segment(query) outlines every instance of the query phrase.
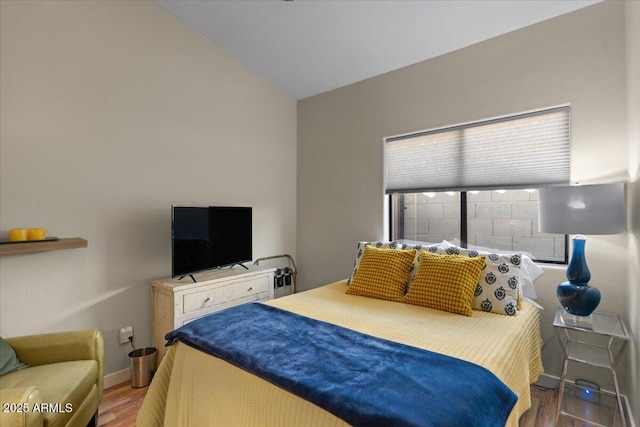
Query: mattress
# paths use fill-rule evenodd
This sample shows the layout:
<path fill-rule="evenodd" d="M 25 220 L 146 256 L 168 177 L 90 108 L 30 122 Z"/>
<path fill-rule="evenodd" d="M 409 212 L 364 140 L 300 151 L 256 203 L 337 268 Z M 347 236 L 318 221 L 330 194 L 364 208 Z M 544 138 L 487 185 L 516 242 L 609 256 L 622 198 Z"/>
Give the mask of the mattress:
<path fill-rule="evenodd" d="M 424 307 L 344 294 L 347 288 L 345 280 L 308 291 L 269 301 L 267 304 L 305 316 L 352 329 L 360 332 L 469 361 L 484 367 L 492 372 L 519 397 L 507 422 L 507 426 L 517 426 L 519 417 L 531 406 L 530 384 L 536 381 L 542 371 L 540 352 L 539 312 L 533 305 L 525 301 L 515 317 L 475 311 L 468 317 Z M 265 426 L 338 426 L 346 423 L 323 409 L 222 360 L 201 352 L 181 343 L 177 343 L 169 348 L 154 378 L 137 418 L 137 426 L 204 426 L 208 425 Z"/>

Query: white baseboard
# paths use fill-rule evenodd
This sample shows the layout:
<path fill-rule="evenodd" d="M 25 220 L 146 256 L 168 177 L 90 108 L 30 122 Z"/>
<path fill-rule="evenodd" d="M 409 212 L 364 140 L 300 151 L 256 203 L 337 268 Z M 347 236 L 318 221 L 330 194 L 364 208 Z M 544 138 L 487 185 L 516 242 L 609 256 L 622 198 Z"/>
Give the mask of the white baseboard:
<path fill-rule="evenodd" d="M 552 389 L 558 389 L 560 380 L 559 377 L 557 377 L 547 374 L 543 373 L 535 384 L 543 388 Z"/>
<path fill-rule="evenodd" d="M 104 376 L 104 389 L 106 389 L 123 383 L 131 380 L 131 375 L 130 370 L 131 369 L 127 368 L 120 371 L 115 372 Z"/>
<path fill-rule="evenodd" d="M 541 387 L 549 389 L 559 389 L 560 378 L 558 377 L 543 373 L 535 384 Z M 628 399 L 626 395 L 622 394 L 621 396 L 625 406 L 625 411 L 627 415 L 627 419 L 629 427 L 636 427 L 635 421 L 631 415 L 631 410 Z"/>

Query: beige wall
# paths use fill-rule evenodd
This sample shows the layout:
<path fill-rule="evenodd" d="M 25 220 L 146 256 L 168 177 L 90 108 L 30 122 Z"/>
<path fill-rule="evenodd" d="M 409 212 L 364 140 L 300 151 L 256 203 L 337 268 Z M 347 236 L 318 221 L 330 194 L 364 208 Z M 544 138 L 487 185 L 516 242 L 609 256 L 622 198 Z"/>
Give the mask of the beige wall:
<path fill-rule="evenodd" d="M 628 221 L 630 233 L 629 238 L 629 279 L 626 283 L 628 297 L 627 301 L 631 333 L 635 338 L 630 347 L 629 368 L 631 394 L 636 397 L 632 404 L 632 408 L 636 420 L 636 424 L 640 424 L 640 2 L 634 1 L 626 1 L 626 16 L 627 87 L 627 105 L 629 152 L 629 167 L 630 183 L 628 187 Z"/>
<path fill-rule="evenodd" d="M 89 248 L 16 256 L 3 256 L 0 260 L 0 335 L 7 336 L 99 326 L 105 333 L 106 373 L 127 368 L 129 346 L 117 344 L 117 329 L 132 324 L 137 347 L 151 344 L 150 280 L 170 276 L 170 204 L 254 206 L 254 258 L 281 253 L 295 254 L 296 158 L 296 102 L 216 46 L 205 40 L 152 2 L 1 1 L 1 42 L 0 229 L 4 239 L 11 227 L 45 226 L 52 236 L 87 238 Z"/>
<path fill-rule="evenodd" d="M 628 179 L 628 160 L 625 34 L 625 3 L 616 1 L 602 3 L 492 39 L 482 43 L 330 92 L 298 102 L 298 260 L 301 288 L 306 289 L 346 277 L 352 269 L 356 241 L 387 238 L 383 234 L 383 138 L 389 136 L 562 104 L 571 103 L 572 125 L 571 180 L 586 183 L 624 181 Z M 628 282 L 627 235 L 588 237 L 587 255 L 593 281 L 602 291 L 601 311 L 619 313 L 629 322 L 628 292 L 624 284 Z M 556 285 L 565 280 L 564 268 L 550 267 L 537 283 L 539 302 L 547 309 L 542 312 L 542 335 L 552 343 L 543 352 L 546 373 L 557 376 L 560 372 L 561 353 L 553 337 L 552 319 L 558 305 L 555 295 Z M 640 399 L 627 380 L 631 362 L 628 354 L 620 372 L 624 390 L 634 399 Z"/>
<path fill-rule="evenodd" d="M 172 203 L 250 205 L 254 206 L 254 258 L 279 253 L 296 255 L 302 289 L 346 277 L 351 270 L 356 240 L 382 238 L 382 139 L 387 136 L 569 102 L 572 106 L 572 179 L 584 183 L 625 179 L 629 169 L 634 183 L 629 186 L 630 222 L 633 232 L 628 236 L 591 237 L 587 247 L 592 276 L 604 293 L 601 310 L 621 313 L 640 337 L 638 191 L 638 87 L 629 77 L 640 68 L 630 46 L 638 46 L 638 3 L 606 2 L 431 60 L 302 101 L 298 105 L 298 152 L 296 160 L 296 103 L 278 90 L 150 2 L 22 2 L 2 1 L 0 33 L 0 230 L 4 239 L 9 227 L 46 226 L 51 235 L 87 237 L 90 248 L 0 258 L 0 333 L 4 336 L 98 326 L 105 331 L 107 374 L 126 367 L 129 348 L 117 344 L 117 329 L 133 324 L 138 346 L 151 344 L 150 280 L 170 274 L 169 207 Z M 550 338 L 555 285 L 564 279 L 563 268 L 549 268 L 537 286 L 543 311 L 543 338 Z M 624 362 L 625 392 L 636 402 L 640 395 L 638 375 L 640 348 L 637 339 Z M 558 375 L 558 351 L 553 342 L 544 353 L 546 372 Z M 299 168 L 296 204 L 296 161 Z"/>

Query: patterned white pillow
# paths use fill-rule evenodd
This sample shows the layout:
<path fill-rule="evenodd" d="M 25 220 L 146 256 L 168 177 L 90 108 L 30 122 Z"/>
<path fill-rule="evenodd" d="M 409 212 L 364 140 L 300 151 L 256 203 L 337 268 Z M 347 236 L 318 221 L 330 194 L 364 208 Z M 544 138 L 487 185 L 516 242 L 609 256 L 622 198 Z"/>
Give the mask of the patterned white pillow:
<path fill-rule="evenodd" d="M 351 276 L 347 279 L 347 284 L 350 284 L 357 271 L 366 245 L 370 245 L 376 247 L 376 248 L 405 250 L 416 249 L 416 256 L 411 266 L 411 270 L 409 280 L 407 284 L 407 289 L 412 281 L 419 266 L 420 262 L 419 254 L 421 249 L 429 250 L 431 252 L 436 253 L 438 249 L 438 244 L 424 243 L 418 243 L 412 244 L 393 241 L 389 242 L 377 241 L 370 242 L 366 241 L 360 241 L 357 245 L 356 257 L 354 263 L 354 267 Z"/>
<path fill-rule="evenodd" d="M 520 268 L 520 275 L 519 277 L 521 290 L 520 297 L 521 299 L 526 298 L 535 300 L 537 297 L 534 281 L 540 277 L 545 271 L 540 267 L 531 259 L 531 255 L 524 252 L 520 252 L 521 257 Z M 474 249 L 484 253 L 496 253 L 506 255 L 511 255 L 511 253 L 506 253 L 493 249 L 475 246 L 471 249 Z M 458 246 L 454 243 L 444 240 L 441 245 L 445 247 Z"/>
<path fill-rule="evenodd" d="M 520 274 L 521 254 L 505 255 L 462 248 L 454 246 L 440 247 L 437 253 L 465 255 L 470 257 L 485 256 L 485 266 L 482 271 L 472 301 L 472 309 L 477 310 L 512 316 L 517 314 L 521 290 L 519 278 Z"/>

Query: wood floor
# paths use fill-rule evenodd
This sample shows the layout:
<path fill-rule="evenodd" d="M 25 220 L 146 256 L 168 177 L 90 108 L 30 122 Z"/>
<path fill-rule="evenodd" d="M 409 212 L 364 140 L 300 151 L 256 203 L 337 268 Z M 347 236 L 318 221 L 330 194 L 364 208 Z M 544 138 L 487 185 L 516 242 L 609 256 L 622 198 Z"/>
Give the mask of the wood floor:
<path fill-rule="evenodd" d="M 135 418 L 138 411 L 146 394 L 147 388 L 133 389 L 128 382 L 105 390 L 103 400 L 99 409 L 98 426 L 103 427 L 122 427 L 135 426 Z M 519 427 L 544 427 L 553 426 L 556 407 L 556 401 L 557 391 L 545 389 L 534 385 L 531 389 L 532 395 L 532 407 L 520 418 Z M 558 427 L 590 427 L 590 425 L 561 416 Z"/>
<path fill-rule="evenodd" d="M 141 388 L 132 388 L 129 381 L 105 390 L 103 396 L 102 402 L 99 408 L 98 419 L 98 426 L 121 427 L 135 426 L 135 422 L 136 416 L 149 387 Z"/>

